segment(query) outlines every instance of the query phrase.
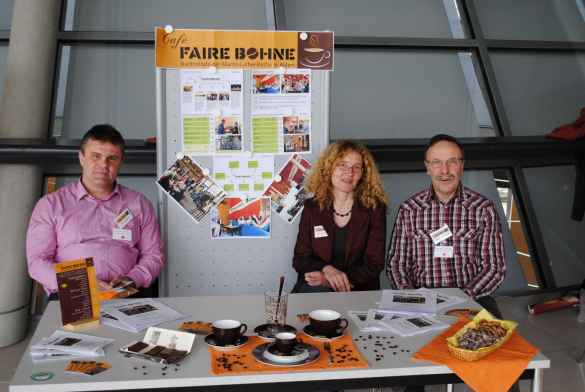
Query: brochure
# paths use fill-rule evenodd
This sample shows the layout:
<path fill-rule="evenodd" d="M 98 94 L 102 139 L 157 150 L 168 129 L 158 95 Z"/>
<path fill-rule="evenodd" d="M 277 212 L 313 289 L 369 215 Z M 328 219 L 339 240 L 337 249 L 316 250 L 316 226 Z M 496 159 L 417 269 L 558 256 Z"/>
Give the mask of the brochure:
<path fill-rule="evenodd" d="M 424 289 L 417 290 L 383 290 L 381 300 L 379 306 L 382 310 L 404 312 L 414 314 L 426 313 L 427 314 L 435 314 L 437 311 L 437 292 L 435 291 Z"/>
<path fill-rule="evenodd" d="M 102 302 L 102 324 L 136 333 L 161 323 L 178 319 L 184 317 L 184 315 L 161 302 L 150 298 L 144 299 L 125 299 Z"/>
<path fill-rule="evenodd" d="M 104 352 L 103 348 L 114 341 L 114 339 L 105 338 L 82 334 L 57 330 L 49 337 L 41 339 L 38 343 L 32 345 L 30 350 L 31 356 L 35 359 L 60 357 L 62 359 L 69 358 L 69 356 L 79 357 L 80 356 L 88 357 L 103 356 Z"/>
<path fill-rule="evenodd" d="M 442 329 L 446 328 L 450 325 L 427 315 L 417 315 L 419 316 L 400 317 L 387 321 L 380 321 L 380 323 L 385 325 L 390 330 L 404 337 L 420 334 Z"/>

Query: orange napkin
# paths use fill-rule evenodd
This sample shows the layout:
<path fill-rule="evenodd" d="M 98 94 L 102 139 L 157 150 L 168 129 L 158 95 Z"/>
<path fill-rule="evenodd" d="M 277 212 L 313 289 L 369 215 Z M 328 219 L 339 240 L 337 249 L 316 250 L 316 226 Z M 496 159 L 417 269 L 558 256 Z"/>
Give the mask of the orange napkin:
<path fill-rule="evenodd" d="M 209 347 L 210 356 L 211 370 L 214 375 L 232 375 L 246 373 L 275 372 L 310 371 L 337 369 L 368 368 L 367 362 L 353 343 L 351 336 L 344 336 L 330 342 L 333 356 L 333 363 L 329 365 L 328 355 L 323 348 L 323 342 L 318 341 L 305 336 L 298 336 L 299 340 L 317 347 L 321 351 L 318 360 L 309 364 L 300 366 L 273 366 L 264 364 L 257 361 L 251 353 L 258 345 L 266 343 L 266 341 L 256 336 L 250 336 L 247 344 L 240 348 L 228 351 L 221 351 Z"/>
<path fill-rule="evenodd" d="M 467 362 L 453 357 L 448 351 L 446 339 L 454 334 L 470 320 L 460 319 L 457 323 L 437 337 L 413 355 L 414 359 L 431 361 L 435 363 L 446 365 L 470 387 L 476 392 L 488 392 L 507 391 L 519 377 L 532 359 L 539 351 L 516 332 L 506 343 L 494 352 L 477 361 Z"/>

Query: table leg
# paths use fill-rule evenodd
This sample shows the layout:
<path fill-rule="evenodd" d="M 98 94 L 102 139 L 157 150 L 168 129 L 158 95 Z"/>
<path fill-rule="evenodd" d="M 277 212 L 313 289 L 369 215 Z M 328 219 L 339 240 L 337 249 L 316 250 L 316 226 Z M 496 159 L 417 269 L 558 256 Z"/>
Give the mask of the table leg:
<path fill-rule="evenodd" d="M 543 369 L 537 368 L 535 369 L 534 370 L 534 378 L 532 382 L 532 392 L 542 392 L 543 390 L 543 378 L 544 374 L 543 373 Z"/>
<path fill-rule="evenodd" d="M 453 384 L 447 384 L 447 392 L 453 392 Z"/>

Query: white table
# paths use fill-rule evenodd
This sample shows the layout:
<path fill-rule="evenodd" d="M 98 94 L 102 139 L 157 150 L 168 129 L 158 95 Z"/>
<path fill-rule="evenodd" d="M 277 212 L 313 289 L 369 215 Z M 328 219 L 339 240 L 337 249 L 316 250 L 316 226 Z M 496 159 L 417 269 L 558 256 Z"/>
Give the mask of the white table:
<path fill-rule="evenodd" d="M 121 346 L 142 338 L 143 334 L 136 334 L 104 326 L 84 333 L 114 338 L 115 342 L 107 347 L 105 360 L 111 364 L 113 368 L 96 376 L 73 375 L 64 373 L 65 361 L 33 362 L 27 349 L 9 386 L 9 392 L 103 391 L 116 390 L 138 391 L 157 390 L 183 391 L 209 389 L 230 391 L 242 389 L 265 390 L 277 390 L 343 389 L 398 385 L 433 384 L 446 384 L 462 382 L 448 367 L 424 361 L 412 361 L 411 356 L 438 333 L 431 333 L 408 338 L 394 338 L 402 350 L 410 350 L 410 353 L 400 352 L 396 355 L 385 354 L 382 360 L 376 361 L 373 349 L 363 352 L 370 365 L 367 369 L 330 370 L 311 372 L 272 373 L 226 376 L 213 376 L 210 371 L 210 358 L 207 347 L 199 335 L 191 355 L 182 363 L 176 372 L 173 365 L 163 373 L 161 365 L 133 358 L 125 358 L 118 350 Z M 162 301 L 189 316 L 183 320 L 195 320 L 210 321 L 227 318 L 238 319 L 248 324 L 249 335 L 257 325 L 264 324 L 264 297 L 259 294 L 238 296 L 192 297 L 180 298 L 161 298 Z M 304 325 L 295 315 L 319 308 L 335 309 L 347 317 L 347 310 L 365 310 L 376 307 L 375 303 L 380 300 L 380 292 L 357 292 L 349 293 L 289 294 L 287 322 L 301 330 Z M 58 302 L 51 302 L 42 318 L 32 339 L 31 345 L 60 327 L 60 312 Z M 532 391 L 542 391 L 543 369 L 550 367 L 550 361 L 539 353 L 529 364 L 523 376 L 533 378 Z M 43 371 L 54 373 L 54 377 L 47 381 L 32 381 L 31 374 Z M 166 328 L 176 329 L 182 320 L 160 325 Z M 448 294 L 464 296 L 458 289 L 446 289 Z M 455 307 L 479 306 L 469 301 Z M 360 333 L 354 329 L 353 336 Z"/>

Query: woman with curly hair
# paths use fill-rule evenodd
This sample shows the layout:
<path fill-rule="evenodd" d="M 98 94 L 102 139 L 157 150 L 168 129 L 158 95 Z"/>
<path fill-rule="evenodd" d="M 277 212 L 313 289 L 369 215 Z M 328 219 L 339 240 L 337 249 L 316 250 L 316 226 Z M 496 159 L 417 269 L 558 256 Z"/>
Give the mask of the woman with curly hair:
<path fill-rule="evenodd" d="M 379 276 L 384 267 L 386 230 L 386 209 L 388 202 L 383 189 L 379 173 L 371 154 L 365 147 L 352 141 L 344 140 L 329 145 L 321 155 L 308 179 L 306 187 L 314 196 L 306 201 L 302 212 L 297 240 L 294 251 L 293 266 L 299 275 L 293 292 L 350 291 L 355 290 L 378 290 L 380 286 Z"/>

